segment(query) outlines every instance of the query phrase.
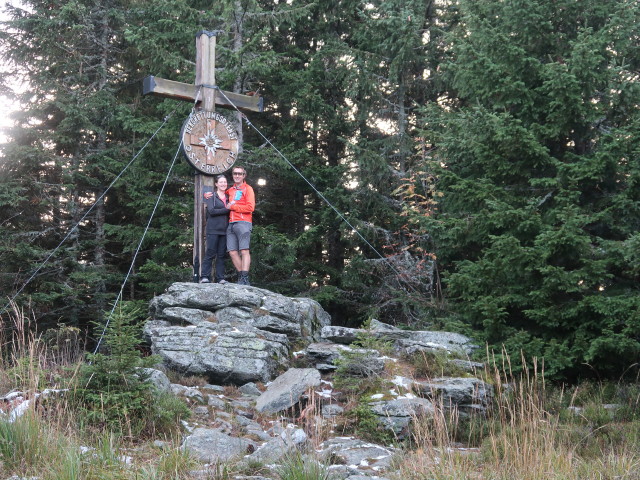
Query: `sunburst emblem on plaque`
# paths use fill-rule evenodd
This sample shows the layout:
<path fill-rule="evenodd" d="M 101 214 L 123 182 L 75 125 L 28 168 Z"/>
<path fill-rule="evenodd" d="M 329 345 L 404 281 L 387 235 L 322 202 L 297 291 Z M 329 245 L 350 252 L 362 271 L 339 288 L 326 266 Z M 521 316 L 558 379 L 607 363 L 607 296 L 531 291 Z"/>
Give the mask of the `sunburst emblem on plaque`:
<path fill-rule="evenodd" d="M 212 176 L 224 172 L 233 166 L 238 154 L 238 135 L 230 121 L 225 117 L 217 112 L 199 111 L 189 116 L 184 122 L 181 133 L 183 152 L 187 160 L 198 172 Z"/>
<path fill-rule="evenodd" d="M 207 155 L 215 156 L 217 150 L 222 144 L 222 140 L 212 131 L 209 128 L 206 135 L 199 138 L 200 142 L 198 143 L 205 148 Z"/>

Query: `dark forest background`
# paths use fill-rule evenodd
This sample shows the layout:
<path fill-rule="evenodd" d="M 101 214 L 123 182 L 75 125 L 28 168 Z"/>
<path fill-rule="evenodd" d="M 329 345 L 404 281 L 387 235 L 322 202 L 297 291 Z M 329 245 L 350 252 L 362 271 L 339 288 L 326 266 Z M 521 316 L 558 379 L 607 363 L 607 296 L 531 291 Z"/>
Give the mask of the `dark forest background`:
<path fill-rule="evenodd" d="M 113 306 L 178 145 L 179 130 L 193 105 L 141 95 L 141 81 L 147 74 L 190 83 L 194 82 L 195 32 L 218 29 L 216 81 L 221 88 L 239 93 L 258 92 L 266 99 L 265 113 L 249 115 L 252 122 L 358 230 L 370 247 L 234 112 L 220 109 L 241 129 L 243 152 L 238 162 L 246 167 L 258 198 L 253 239 L 252 284 L 285 294 L 313 296 L 330 312 L 336 325 L 359 326 L 371 317 L 406 328 L 455 329 L 495 348 L 498 356 L 544 358 L 546 375 L 559 380 L 598 375 L 616 378 L 640 361 L 640 8 L 637 0 L 383 0 L 260 1 L 28 0 L 5 8 L 11 19 L 1 26 L 0 49 L 7 64 L 0 79 L 1 94 L 15 95 L 21 105 L 0 152 L 0 290 L 3 306 L 51 256 L 15 300 L 20 307 L 32 311 L 41 330 L 64 323 L 87 332 Z M 173 282 L 191 279 L 193 171 L 182 159 L 172 173 L 124 292 L 124 301 L 143 304 Z M 85 218 L 79 221 L 171 113 L 167 124 Z M 25 92 L 10 92 L 15 78 L 28 82 Z"/>

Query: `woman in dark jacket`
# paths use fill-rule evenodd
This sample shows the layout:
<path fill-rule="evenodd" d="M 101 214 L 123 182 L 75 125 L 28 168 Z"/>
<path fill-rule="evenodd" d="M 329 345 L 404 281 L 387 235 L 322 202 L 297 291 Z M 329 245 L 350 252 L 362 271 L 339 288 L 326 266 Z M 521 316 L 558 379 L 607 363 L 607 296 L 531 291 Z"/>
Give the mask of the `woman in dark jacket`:
<path fill-rule="evenodd" d="M 224 277 L 226 246 L 226 232 L 229 220 L 228 198 L 225 193 L 227 186 L 227 179 L 223 174 L 215 178 L 216 192 L 207 192 L 204 194 L 206 210 L 206 250 L 201 272 L 200 283 L 209 283 L 211 280 L 212 263 L 215 256 L 216 259 L 215 278 L 215 283 L 226 283 Z"/>

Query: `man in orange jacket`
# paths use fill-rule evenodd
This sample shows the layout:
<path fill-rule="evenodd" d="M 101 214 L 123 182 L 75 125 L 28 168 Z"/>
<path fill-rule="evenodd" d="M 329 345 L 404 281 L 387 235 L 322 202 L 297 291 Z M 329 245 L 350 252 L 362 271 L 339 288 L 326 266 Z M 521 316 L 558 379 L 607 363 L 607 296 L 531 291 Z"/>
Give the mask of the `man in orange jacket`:
<path fill-rule="evenodd" d="M 252 229 L 252 214 L 255 208 L 255 195 L 252 187 L 245 182 L 246 170 L 242 167 L 237 166 L 232 168 L 232 174 L 234 183 L 226 192 L 229 198 L 227 207 L 230 211 L 229 225 L 227 229 L 227 250 L 238 273 L 238 284 L 245 285 L 250 285 L 249 278 L 249 272 L 251 259 L 250 254 L 250 240 Z"/>

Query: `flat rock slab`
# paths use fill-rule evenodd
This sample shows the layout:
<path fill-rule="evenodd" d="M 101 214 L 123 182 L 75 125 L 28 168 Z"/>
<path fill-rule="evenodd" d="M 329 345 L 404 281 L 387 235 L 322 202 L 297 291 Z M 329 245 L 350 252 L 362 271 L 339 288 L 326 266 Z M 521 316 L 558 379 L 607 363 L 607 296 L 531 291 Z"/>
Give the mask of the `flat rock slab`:
<path fill-rule="evenodd" d="M 391 342 L 398 353 L 411 354 L 422 351 L 442 351 L 468 355 L 478 348 L 469 337 L 457 333 L 436 331 L 410 331 L 373 321 L 371 330 L 357 329 L 329 325 L 322 328 L 321 335 L 323 340 L 340 344 L 351 344 L 363 335 L 369 335 L 386 342 Z"/>
<path fill-rule="evenodd" d="M 260 412 L 269 413 L 275 413 L 289 408 L 298 403 L 301 397 L 308 388 L 320 386 L 321 381 L 321 377 L 319 372 L 315 369 L 305 369 L 293 368 L 278 377 L 268 386 L 266 391 L 256 400 L 256 410 Z"/>
<path fill-rule="evenodd" d="M 182 448 L 188 451 L 192 454 L 199 460 L 207 463 L 226 462 L 243 456 L 248 453 L 249 447 L 253 443 L 243 438 L 232 437 L 216 429 L 196 428 L 191 435 L 185 438 Z"/>
<path fill-rule="evenodd" d="M 434 414 L 434 408 L 431 402 L 422 398 L 406 398 L 388 401 L 376 402 L 370 403 L 371 409 L 376 415 L 390 417 L 407 417 L 428 416 Z"/>
<path fill-rule="evenodd" d="M 154 298 L 150 303 L 150 315 L 152 319 L 169 321 L 173 323 L 189 323 L 195 325 L 207 320 L 226 322 L 237 322 L 267 331 L 286 334 L 290 338 L 300 338 L 318 341 L 321 328 L 330 324 L 330 315 L 315 301 L 308 298 L 296 298 L 288 297 L 263 289 L 233 284 L 221 284 L 173 283 L 165 293 Z"/>

